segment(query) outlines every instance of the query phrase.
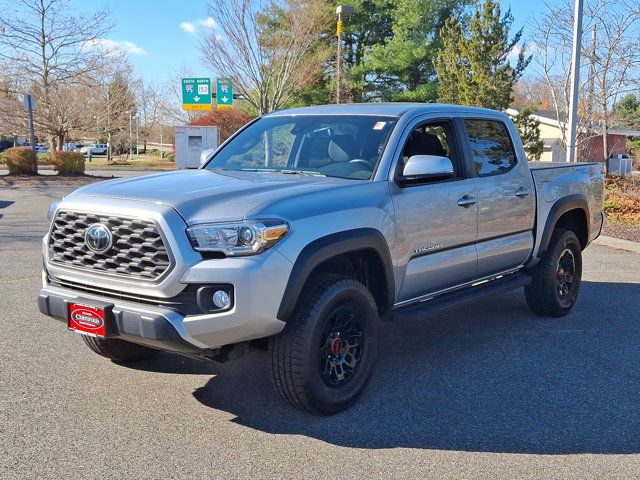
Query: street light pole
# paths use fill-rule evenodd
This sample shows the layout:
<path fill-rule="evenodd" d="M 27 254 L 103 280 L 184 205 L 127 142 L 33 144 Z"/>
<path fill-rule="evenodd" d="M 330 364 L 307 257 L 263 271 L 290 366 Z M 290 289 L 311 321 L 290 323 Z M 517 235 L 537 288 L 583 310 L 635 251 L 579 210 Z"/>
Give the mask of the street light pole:
<path fill-rule="evenodd" d="M 576 162 L 577 117 L 579 90 L 579 76 L 581 48 L 582 24 L 583 4 L 583 0 L 575 0 L 574 20 L 571 77 L 570 104 L 568 122 L 568 135 L 567 162 Z"/>
<path fill-rule="evenodd" d="M 338 17 L 336 33 L 337 37 L 337 55 L 336 78 L 336 104 L 340 104 L 341 94 L 341 81 L 342 59 L 342 24 L 341 13 L 338 13 Z"/>
<path fill-rule="evenodd" d="M 129 146 L 128 157 L 129 161 L 131 159 L 132 141 L 132 112 L 130 109 L 129 114 Z"/>
<path fill-rule="evenodd" d="M 336 13 L 338 16 L 336 32 L 337 40 L 337 52 L 336 75 L 336 104 L 341 104 L 342 64 L 342 40 L 343 26 L 342 15 L 348 15 L 354 13 L 354 7 L 345 5 L 341 5 L 336 8 Z"/>
<path fill-rule="evenodd" d="M 136 119 L 136 156 L 139 156 L 139 120 L 137 116 Z"/>

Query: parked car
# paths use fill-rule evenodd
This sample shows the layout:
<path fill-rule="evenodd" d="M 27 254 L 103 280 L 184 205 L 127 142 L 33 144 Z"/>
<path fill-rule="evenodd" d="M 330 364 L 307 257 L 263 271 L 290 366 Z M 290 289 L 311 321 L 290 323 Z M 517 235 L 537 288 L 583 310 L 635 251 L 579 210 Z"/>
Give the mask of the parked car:
<path fill-rule="evenodd" d="M 34 148 L 36 152 L 36 153 L 40 154 L 41 153 L 47 153 L 49 149 L 48 150 L 48 146 L 42 145 L 36 145 Z"/>
<path fill-rule="evenodd" d="M 0 152 L 2 152 L 14 146 L 14 142 L 13 141 L 3 140 L 1 141 L 0 142 Z"/>
<path fill-rule="evenodd" d="M 92 155 L 103 155 L 107 154 L 107 148 L 108 150 L 107 144 L 91 144 L 80 148 L 80 152 L 86 155 L 88 155 L 90 151 Z"/>
<path fill-rule="evenodd" d="M 63 149 L 64 151 L 68 151 L 72 152 L 75 151 L 79 151 L 84 145 L 77 143 L 71 142 L 69 142 L 64 144 Z"/>
<path fill-rule="evenodd" d="M 315 413 L 332 414 L 350 407 L 359 396 L 373 374 L 378 350 L 385 347 L 380 335 L 380 321 L 407 307 L 427 311 L 522 287 L 530 310 L 549 318 L 567 315 L 577 301 L 581 283 L 582 252 L 600 233 L 603 223 L 603 177 L 597 164 L 528 164 L 516 127 L 505 114 L 491 110 L 432 104 L 368 104 L 302 108 L 267 114 L 244 127 L 220 148 L 206 156 L 201 168 L 85 185 L 50 207 L 51 227 L 43 242 L 44 284 L 38 299 L 39 309 L 81 335 L 89 349 L 120 364 L 149 359 L 162 350 L 224 362 L 252 348 L 267 350 L 272 380 L 281 397 L 295 407 Z"/>

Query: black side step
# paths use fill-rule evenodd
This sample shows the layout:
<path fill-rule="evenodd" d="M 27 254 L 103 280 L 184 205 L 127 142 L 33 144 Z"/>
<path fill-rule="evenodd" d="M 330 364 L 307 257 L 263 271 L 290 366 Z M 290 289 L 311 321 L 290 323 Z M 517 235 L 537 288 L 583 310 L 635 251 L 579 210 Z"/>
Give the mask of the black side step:
<path fill-rule="evenodd" d="M 485 282 L 475 286 L 468 287 L 415 303 L 412 303 L 395 309 L 390 313 L 401 312 L 430 312 L 445 308 L 477 299 L 487 296 L 507 292 L 525 286 L 531 283 L 531 277 L 527 275 L 519 273 L 514 273 L 501 278 Z"/>

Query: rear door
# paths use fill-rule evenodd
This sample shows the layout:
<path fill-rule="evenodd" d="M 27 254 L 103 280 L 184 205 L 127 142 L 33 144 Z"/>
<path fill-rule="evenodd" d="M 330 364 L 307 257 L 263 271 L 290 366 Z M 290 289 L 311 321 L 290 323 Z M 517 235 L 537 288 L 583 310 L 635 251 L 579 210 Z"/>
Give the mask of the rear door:
<path fill-rule="evenodd" d="M 459 133 L 462 124 L 452 119 L 414 121 L 407 130 L 402 141 L 403 148 L 395 164 L 393 180 L 390 184 L 397 226 L 397 256 L 402 278 L 397 296 L 398 303 L 408 303 L 421 297 L 474 279 L 477 271 L 477 256 L 475 247 L 477 228 L 476 178 L 469 177 L 469 167 L 465 159 Z M 446 180 L 428 181 L 407 186 L 401 186 L 398 181 L 405 162 L 411 155 L 436 155 L 449 157 L 454 167 L 455 177 Z"/>
<path fill-rule="evenodd" d="M 511 137 L 518 134 L 509 130 L 514 127 L 498 119 L 484 118 L 465 118 L 464 123 L 469 153 L 477 180 L 478 210 L 478 232 L 477 241 L 478 263 L 478 277 L 508 270 L 522 265 L 528 258 L 534 246 L 533 230 L 535 218 L 535 195 L 533 183 L 520 142 L 517 149 Z"/>

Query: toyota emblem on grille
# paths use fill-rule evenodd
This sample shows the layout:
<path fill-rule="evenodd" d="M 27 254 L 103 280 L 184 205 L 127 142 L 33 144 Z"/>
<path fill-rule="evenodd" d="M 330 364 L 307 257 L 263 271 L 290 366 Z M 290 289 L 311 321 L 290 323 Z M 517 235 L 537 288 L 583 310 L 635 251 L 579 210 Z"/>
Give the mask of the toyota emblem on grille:
<path fill-rule="evenodd" d="M 96 253 L 104 253 L 111 248 L 113 240 L 113 236 L 109 229 L 103 224 L 95 224 L 88 227 L 85 233 L 85 245 L 92 251 Z"/>

